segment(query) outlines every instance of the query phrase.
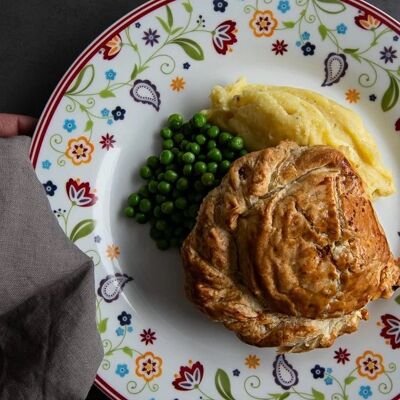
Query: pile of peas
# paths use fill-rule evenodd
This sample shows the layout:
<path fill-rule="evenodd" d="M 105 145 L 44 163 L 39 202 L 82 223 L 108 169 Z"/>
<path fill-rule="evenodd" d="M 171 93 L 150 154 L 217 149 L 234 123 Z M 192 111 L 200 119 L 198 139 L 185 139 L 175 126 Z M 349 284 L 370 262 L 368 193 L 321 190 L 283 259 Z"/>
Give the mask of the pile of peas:
<path fill-rule="evenodd" d="M 222 178 L 229 169 L 232 162 L 247 153 L 242 138 L 226 132 L 220 132 L 218 126 L 208 124 L 205 115 L 197 112 L 190 121 L 184 122 L 183 117 L 177 113 L 169 116 L 167 126 L 160 131 L 160 135 L 163 140 L 162 149 L 159 156 L 153 155 L 147 158 L 147 163 L 140 168 L 140 175 L 146 182 L 139 191 L 130 195 L 128 199 L 128 205 L 124 210 L 127 217 L 135 219 L 138 223 L 143 224 L 149 222 L 151 226 L 150 235 L 156 242 L 158 249 L 165 250 L 171 247 L 180 247 L 183 241 L 195 224 L 197 214 L 202 200 L 210 190 L 220 184 Z"/>

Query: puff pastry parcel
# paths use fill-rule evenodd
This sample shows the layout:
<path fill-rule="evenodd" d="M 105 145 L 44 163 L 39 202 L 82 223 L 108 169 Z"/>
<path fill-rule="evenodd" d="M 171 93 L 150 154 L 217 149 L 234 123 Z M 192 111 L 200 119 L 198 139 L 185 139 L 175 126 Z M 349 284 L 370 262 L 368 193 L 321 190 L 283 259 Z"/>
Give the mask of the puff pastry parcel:
<path fill-rule="evenodd" d="M 386 237 L 360 178 L 340 151 L 327 146 L 301 147 L 292 142 L 283 142 L 277 147 L 251 153 L 235 161 L 220 185 L 208 194 L 200 209 L 196 225 L 185 241 L 182 248 L 185 276 L 185 288 L 188 298 L 213 320 L 221 322 L 246 343 L 262 347 L 277 346 L 279 351 L 303 352 L 319 347 L 329 347 L 339 335 L 356 331 L 361 319 L 367 319 L 368 313 L 364 306 L 374 299 L 390 297 L 399 280 L 400 270 L 390 251 Z"/>

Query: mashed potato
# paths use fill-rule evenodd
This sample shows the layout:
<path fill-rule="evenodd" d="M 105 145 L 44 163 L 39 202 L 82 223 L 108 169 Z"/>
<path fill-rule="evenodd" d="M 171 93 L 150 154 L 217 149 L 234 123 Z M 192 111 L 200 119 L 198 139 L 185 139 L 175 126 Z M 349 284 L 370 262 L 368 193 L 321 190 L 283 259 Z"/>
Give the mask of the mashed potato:
<path fill-rule="evenodd" d="M 207 110 L 210 120 L 224 129 L 240 135 L 244 138 L 247 147 L 251 150 L 259 150 L 266 147 L 275 146 L 285 139 L 293 140 L 300 145 L 310 145 L 325 144 L 341 150 L 353 165 L 365 183 L 368 193 L 373 197 L 390 195 L 395 191 L 393 179 L 390 173 L 382 164 L 377 146 L 369 132 L 365 128 L 361 119 L 356 113 L 313 91 L 289 87 L 284 87 L 249 84 L 242 78 L 234 84 L 224 87 L 218 86 L 213 89 L 211 95 L 211 109 Z"/>

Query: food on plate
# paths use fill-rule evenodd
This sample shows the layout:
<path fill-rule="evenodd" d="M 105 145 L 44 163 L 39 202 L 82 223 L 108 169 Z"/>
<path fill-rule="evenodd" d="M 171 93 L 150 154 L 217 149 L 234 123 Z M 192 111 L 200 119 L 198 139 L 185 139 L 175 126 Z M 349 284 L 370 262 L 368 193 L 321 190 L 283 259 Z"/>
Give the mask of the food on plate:
<path fill-rule="evenodd" d="M 329 347 L 338 336 L 356 331 L 360 320 L 367 319 L 368 313 L 365 307 L 372 300 L 391 297 L 394 285 L 399 283 L 400 270 L 390 251 L 384 231 L 379 223 L 360 176 L 341 152 L 329 146 L 298 146 L 295 142 L 284 141 L 276 147 L 250 153 L 234 162 L 219 186 L 212 190 L 203 201 L 194 228 L 184 242 L 181 250 L 184 266 L 186 295 L 203 312 L 216 321 L 220 321 L 246 343 L 262 347 L 277 346 L 279 351 L 303 352 L 320 347 Z M 248 138 L 249 131 L 238 129 Z M 234 121 L 240 121 L 239 116 L 232 116 Z"/>
<path fill-rule="evenodd" d="M 189 122 L 184 123 L 183 117 L 178 114 L 173 114 L 169 117 L 167 126 L 160 131 L 160 135 L 163 140 L 161 154 L 148 157 L 146 162 L 139 170 L 141 178 L 147 182 L 138 192 L 132 193 L 129 197 L 127 206 L 124 211 L 127 217 L 135 218 L 137 222 L 143 224 L 147 222 L 151 224 L 150 235 L 156 242 L 159 249 L 165 250 L 171 247 L 179 247 L 194 225 L 200 204 L 204 197 L 209 191 L 220 183 L 221 179 L 229 169 L 231 162 L 247 153 L 242 138 L 220 130 L 217 126 L 208 124 L 205 116 L 200 113 L 196 113 Z"/>
<path fill-rule="evenodd" d="M 322 144 L 331 146 L 341 151 L 351 163 L 363 180 L 366 185 L 367 192 L 373 197 L 390 195 L 395 191 L 393 179 L 389 171 L 383 166 L 376 144 L 360 118 L 356 113 L 313 91 L 290 87 L 268 86 L 257 84 L 248 84 L 245 79 L 240 79 L 235 84 L 224 87 L 216 85 L 211 94 L 211 107 L 207 112 L 211 122 L 216 124 L 225 129 L 242 136 L 249 150 L 253 151 L 276 145 L 283 140 L 292 140 L 301 145 L 311 145 Z"/>

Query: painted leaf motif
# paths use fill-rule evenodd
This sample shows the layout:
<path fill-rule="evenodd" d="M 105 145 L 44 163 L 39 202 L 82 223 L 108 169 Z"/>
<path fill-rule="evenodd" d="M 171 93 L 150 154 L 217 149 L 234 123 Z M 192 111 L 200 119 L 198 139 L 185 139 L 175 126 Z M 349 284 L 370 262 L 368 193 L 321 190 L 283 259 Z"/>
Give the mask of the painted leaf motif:
<path fill-rule="evenodd" d="M 227 374 L 224 370 L 220 369 L 218 369 L 215 376 L 215 385 L 218 392 L 224 400 L 235 400 L 231 392 L 231 386 L 229 378 Z"/>
<path fill-rule="evenodd" d="M 322 40 L 325 40 L 326 36 L 327 38 L 328 32 L 328 28 L 323 24 L 319 25 L 319 26 L 318 30 L 321 36 Z"/>
<path fill-rule="evenodd" d="M 395 302 L 400 305 L 400 295 L 395 298 Z"/>
<path fill-rule="evenodd" d="M 184 3 L 186 2 L 183 3 L 182 2 L 183 6 L 188 13 L 192 13 L 193 9 L 192 5 L 189 3 Z"/>
<path fill-rule="evenodd" d="M 172 41 L 170 42 L 180 46 L 188 56 L 197 61 L 205 60 L 204 59 L 204 54 L 202 49 L 200 45 L 194 41 L 190 39 L 184 38 L 179 38 Z"/>
<path fill-rule="evenodd" d="M 134 67 L 134 68 L 131 74 L 131 80 L 135 79 L 141 72 L 145 71 L 148 67 L 149 66 L 144 66 L 138 67 L 136 63 Z"/>
<path fill-rule="evenodd" d="M 320 9 L 325 12 L 329 14 L 337 14 L 341 13 L 345 11 L 346 7 L 342 2 L 341 0 L 315 0 L 315 5 Z"/>
<path fill-rule="evenodd" d="M 84 67 L 80 72 L 73 85 L 66 93 L 68 95 L 77 94 L 81 93 L 87 89 L 90 86 L 94 79 L 95 75 L 95 70 L 93 65 L 89 64 Z"/>
<path fill-rule="evenodd" d="M 99 96 L 102 98 L 105 98 L 116 97 L 114 93 L 110 90 L 106 89 L 104 89 L 99 92 Z"/>
<path fill-rule="evenodd" d="M 169 6 L 167 4 L 166 8 L 167 12 L 167 16 L 168 26 L 171 28 L 173 25 L 173 15 L 171 10 Z"/>
<path fill-rule="evenodd" d="M 349 376 L 347 377 L 346 377 L 344 382 L 346 385 L 350 385 L 351 383 L 357 379 L 357 378 L 353 376 Z"/>
<path fill-rule="evenodd" d="M 86 132 L 91 130 L 93 127 L 93 122 L 92 120 L 88 120 L 86 123 L 84 131 Z"/>
<path fill-rule="evenodd" d="M 86 219 L 81 221 L 76 225 L 75 226 L 71 232 L 70 237 L 70 241 L 75 242 L 80 239 L 89 235 L 94 231 L 96 225 L 96 221 L 92 219 Z"/>
<path fill-rule="evenodd" d="M 182 27 L 178 27 L 176 28 L 171 31 L 171 35 L 173 35 L 177 33 L 178 32 L 183 29 Z"/>
<path fill-rule="evenodd" d="M 107 326 L 108 318 L 105 318 L 103 319 L 98 323 L 97 328 L 100 334 L 105 333 L 107 329 Z"/>
<path fill-rule="evenodd" d="M 284 20 L 283 25 L 288 28 L 292 28 L 297 24 L 293 21 L 285 21 Z"/>
<path fill-rule="evenodd" d="M 168 33 L 170 33 L 170 28 L 166 22 L 160 17 L 156 17 L 157 19 L 160 23 L 164 30 Z"/>
<path fill-rule="evenodd" d="M 317 391 L 316 389 L 312 388 L 312 390 L 313 400 L 325 400 L 325 395 L 321 392 Z"/>
<path fill-rule="evenodd" d="M 279 398 L 279 400 L 283 400 L 289 397 L 291 393 L 289 392 L 285 392 L 287 393 L 283 393 Z"/>
<path fill-rule="evenodd" d="M 397 104 L 399 96 L 399 87 L 396 78 L 394 78 L 390 73 L 390 82 L 389 86 L 385 92 L 383 98 L 382 97 L 381 107 L 384 112 L 386 112 L 390 110 Z"/>
<path fill-rule="evenodd" d="M 122 351 L 126 354 L 131 357 L 133 357 L 133 349 L 132 349 L 129 347 L 123 347 Z"/>

